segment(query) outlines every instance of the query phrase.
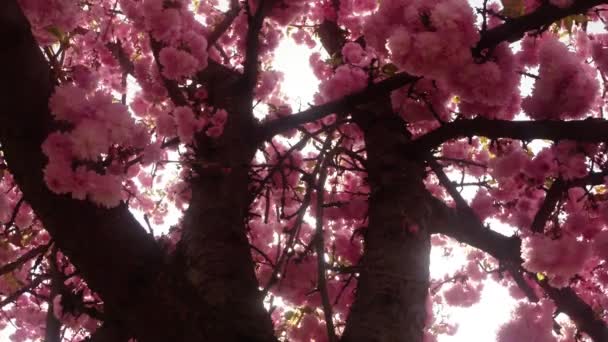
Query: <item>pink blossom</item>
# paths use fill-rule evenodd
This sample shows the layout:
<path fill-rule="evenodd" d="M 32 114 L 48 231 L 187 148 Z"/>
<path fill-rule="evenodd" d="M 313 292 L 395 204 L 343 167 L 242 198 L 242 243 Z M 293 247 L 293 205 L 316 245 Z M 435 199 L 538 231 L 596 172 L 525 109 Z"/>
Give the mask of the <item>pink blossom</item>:
<path fill-rule="evenodd" d="M 330 79 L 319 86 L 319 92 L 323 102 L 332 101 L 365 88 L 367 84 L 368 75 L 361 68 L 342 65 L 336 69 L 335 74 Z"/>
<path fill-rule="evenodd" d="M 58 160 L 69 161 L 72 156 L 72 151 L 73 147 L 72 140 L 69 134 L 65 133 L 57 132 L 52 132 L 46 139 L 42 145 L 42 150 L 45 155 L 51 160 Z"/>
<path fill-rule="evenodd" d="M 174 113 L 175 121 L 177 125 L 177 132 L 180 139 L 183 143 L 191 143 L 195 133 L 197 129 L 197 121 L 193 112 L 189 107 L 183 106 L 174 108 Z"/>
<path fill-rule="evenodd" d="M 584 264 L 590 256 L 591 251 L 587 242 L 581 241 L 577 241 L 574 237 L 565 235 L 559 239 L 555 240 L 542 236 L 532 236 L 524 240 L 522 248 L 522 257 L 525 261 L 523 266 L 531 272 L 536 272 L 547 273 L 550 278 L 562 279 L 566 281 L 582 269 Z M 553 286 L 558 285 L 565 286 L 562 282 L 556 285 L 553 281 Z"/>
<path fill-rule="evenodd" d="M 557 342 L 557 339 L 552 335 L 554 306 L 549 300 L 544 300 L 538 304 L 524 302 L 519 304 L 512 316 L 513 319 L 501 327 L 498 332 L 497 337 L 497 342 L 519 342 L 523 341 L 536 342 Z"/>
<path fill-rule="evenodd" d="M 90 182 L 89 196 L 92 202 L 104 207 L 108 208 L 117 207 L 122 199 L 122 182 L 119 177 L 112 175 L 102 175 L 95 173 L 91 173 L 89 178 Z"/>
<path fill-rule="evenodd" d="M 447 304 L 455 306 L 469 307 L 476 303 L 480 300 L 481 296 L 481 291 L 483 288 L 483 284 L 480 283 L 476 285 L 473 285 L 468 282 L 456 282 L 447 290 L 443 292 L 443 295 Z"/>
<path fill-rule="evenodd" d="M 608 230 L 605 230 L 600 232 L 600 233 L 596 235 L 592 242 L 593 248 L 594 253 L 601 258 L 605 260 L 608 260 Z"/>
<path fill-rule="evenodd" d="M 183 34 L 182 39 L 188 48 L 190 52 L 199 62 L 198 69 L 201 70 L 206 68 L 208 63 L 207 41 L 203 35 L 198 34 L 193 31 L 189 31 Z"/>
<path fill-rule="evenodd" d="M 75 156 L 81 159 L 96 160 L 100 154 L 107 152 L 110 143 L 108 130 L 104 127 L 103 123 L 95 120 L 86 119 L 77 125 L 70 135 Z"/>
<path fill-rule="evenodd" d="M 69 84 L 56 87 L 54 92 L 49 101 L 49 106 L 55 118 L 58 120 L 68 121 L 73 123 L 78 122 L 85 112 L 87 107 L 87 95 L 84 89 Z"/>
<path fill-rule="evenodd" d="M 255 90 L 255 94 L 257 98 L 263 99 L 267 98 L 277 87 L 277 86 L 283 79 L 283 74 L 284 73 L 270 70 L 268 71 L 264 71 L 260 73 L 259 78 L 258 85 Z"/>
<path fill-rule="evenodd" d="M 492 160 L 490 164 L 492 168 L 493 175 L 497 178 L 505 178 L 512 177 L 519 173 L 529 161 L 529 156 L 520 148 L 515 148 L 507 154 L 496 158 Z"/>
<path fill-rule="evenodd" d="M 156 40 L 168 42 L 173 38 L 179 36 L 181 28 L 181 16 L 179 10 L 175 9 L 165 9 L 165 10 L 157 12 L 148 16 L 146 21 L 148 27 L 151 31 L 153 36 Z"/>
<path fill-rule="evenodd" d="M 199 61 L 192 55 L 184 51 L 171 47 L 165 47 L 160 51 L 159 56 L 160 63 L 163 67 L 162 73 L 166 78 L 174 80 L 180 80 L 193 75 L 199 70 Z"/>
<path fill-rule="evenodd" d="M 342 50 L 342 54 L 347 62 L 356 65 L 362 65 L 366 56 L 366 54 L 362 47 L 357 43 L 352 42 L 348 42 L 343 46 Z"/>
<path fill-rule="evenodd" d="M 608 72 L 608 34 L 598 34 L 592 36 L 590 42 L 591 55 L 595 63 L 600 71 L 604 73 Z"/>
<path fill-rule="evenodd" d="M 64 194 L 69 192 L 72 190 L 73 184 L 72 175 L 73 175 L 71 167 L 69 163 L 64 161 L 50 161 L 44 169 L 44 178 L 45 182 L 50 190 L 55 193 L 60 194 Z"/>
<path fill-rule="evenodd" d="M 72 76 L 77 86 L 87 91 L 91 91 L 94 90 L 98 83 L 98 75 L 90 70 L 90 69 L 83 65 L 76 65 L 72 67 Z"/>
<path fill-rule="evenodd" d="M 165 111 L 160 111 L 157 115 L 156 120 L 156 124 L 157 134 L 161 136 L 170 137 L 174 136 L 176 134 L 176 126 L 175 119 Z"/>
<path fill-rule="evenodd" d="M 482 221 L 496 213 L 497 209 L 494 205 L 494 199 L 490 195 L 486 189 L 480 189 L 476 194 L 471 203 L 471 207 L 477 215 Z"/>
<path fill-rule="evenodd" d="M 532 96 L 523 100 L 522 107 L 531 118 L 539 120 L 543 119 L 576 118 L 582 117 L 590 111 L 598 94 L 598 87 L 594 70 L 575 54 L 569 51 L 565 45 L 555 39 L 545 39 L 540 48 L 540 62 L 539 79 L 535 82 Z"/>

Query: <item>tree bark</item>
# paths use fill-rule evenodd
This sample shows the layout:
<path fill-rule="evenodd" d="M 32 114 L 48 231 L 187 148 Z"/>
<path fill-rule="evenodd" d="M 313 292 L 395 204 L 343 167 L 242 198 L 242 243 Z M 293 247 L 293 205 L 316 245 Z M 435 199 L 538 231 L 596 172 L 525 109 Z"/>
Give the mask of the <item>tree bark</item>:
<path fill-rule="evenodd" d="M 391 342 L 399 341 L 418 342 L 423 340 L 426 315 L 426 305 L 429 283 L 430 238 L 428 225 L 430 212 L 426 202 L 424 183 L 424 167 L 416 161 L 404 159 L 387 151 L 395 151 L 395 147 L 409 140 L 400 118 L 391 112 L 388 101 L 384 101 L 380 113 L 360 112 L 355 115 L 356 122 L 364 130 L 368 165 L 368 180 L 371 190 L 369 205 L 369 224 L 364 235 L 365 239 L 364 254 L 360 263 L 361 271 L 355 300 L 350 313 L 342 341 Z"/>
<path fill-rule="evenodd" d="M 0 139 L 6 162 L 25 199 L 31 206 L 60 249 L 78 269 L 92 290 L 96 291 L 104 301 L 104 312 L 112 312 L 115 322 L 127 330 L 124 335 L 137 337 L 140 342 L 173 341 L 269 341 L 274 339 L 269 317 L 263 310 L 258 293 L 242 217 L 237 218 L 230 202 L 222 202 L 224 210 L 214 214 L 216 222 L 204 217 L 213 208 L 205 205 L 213 202 L 219 193 L 205 194 L 210 188 L 193 186 L 193 202 L 187 216 L 192 223 L 185 233 L 185 243 L 177 257 L 169 259 L 146 231 L 137 222 L 124 204 L 112 209 L 104 209 L 85 201 L 74 200 L 67 195 L 57 195 L 49 191 L 43 179 L 43 170 L 47 161 L 41 150 L 41 144 L 55 126 L 48 107 L 48 100 L 54 88 L 48 65 L 31 33 L 29 24 L 15 0 L 0 1 L 0 35 L 4 40 L 0 55 L 0 64 L 3 68 L 0 84 L 0 106 L 3 110 L 0 120 Z M 213 185 L 224 197 L 241 198 L 246 191 L 242 170 L 236 173 L 241 186 L 236 188 L 239 192 L 222 192 L 233 178 L 225 179 L 221 185 Z M 214 179 L 201 176 L 195 182 L 211 184 Z M 236 245 L 217 255 L 211 253 L 235 242 Z M 196 272 L 207 272 L 203 281 L 196 281 Z M 216 298 L 220 284 L 231 284 Z M 219 234 L 216 240 L 206 240 L 211 232 Z M 229 153 L 236 153 L 240 145 L 230 140 L 234 147 Z M 233 156 L 231 162 L 243 162 L 243 158 Z M 242 199 L 238 209 L 242 215 L 245 203 Z M 226 272 L 219 269 L 222 262 L 229 267 Z M 251 308 L 251 314 L 241 314 Z"/>
<path fill-rule="evenodd" d="M 182 239 L 178 248 L 188 280 L 214 315 L 216 337 L 210 340 L 225 341 L 276 341 L 270 317 L 262 305 L 262 297 L 254 270 L 254 264 L 246 231 L 246 222 L 252 198 L 249 194 L 249 168 L 257 148 L 254 135 L 255 122 L 250 114 L 246 97 L 239 96 L 239 89 L 229 89 L 225 94 L 234 94 L 218 99 L 218 105 L 229 112 L 223 135 L 217 139 L 211 139 L 201 135 L 197 141 L 195 161 L 193 168 L 195 175 L 191 182 L 192 200 L 184 218 Z"/>

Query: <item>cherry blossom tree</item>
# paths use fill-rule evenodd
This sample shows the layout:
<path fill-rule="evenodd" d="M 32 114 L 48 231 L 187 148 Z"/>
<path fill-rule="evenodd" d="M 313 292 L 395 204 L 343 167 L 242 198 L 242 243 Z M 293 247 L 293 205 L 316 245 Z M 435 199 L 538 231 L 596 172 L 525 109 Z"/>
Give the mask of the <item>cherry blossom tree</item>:
<path fill-rule="evenodd" d="M 497 327 L 498 342 L 608 341 L 608 121 L 605 117 L 608 64 L 608 33 L 603 33 L 608 0 L 485 0 L 473 5 L 465 0 L 262 0 L 219 2 L 215 0 L 4 0 L 0 2 L 0 110 L 0 224 L 0 328 L 12 331 L 12 341 L 367 341 L 433 341 L 458 329 L 441 311 L 448 306 L 469 307 L 477 303 L 487 282 L 501 283 L 517 301 L 510 320 Z M 279 43 L 287 38 L 311 49 L 309 67 L 320 82 L 312 103 L 297 106 L 273 64 Z M 448 258 L 461 254 L 467 259 L 458 271 L 436 278 L 429 274 L 431 248 L 438 249 Z"/>

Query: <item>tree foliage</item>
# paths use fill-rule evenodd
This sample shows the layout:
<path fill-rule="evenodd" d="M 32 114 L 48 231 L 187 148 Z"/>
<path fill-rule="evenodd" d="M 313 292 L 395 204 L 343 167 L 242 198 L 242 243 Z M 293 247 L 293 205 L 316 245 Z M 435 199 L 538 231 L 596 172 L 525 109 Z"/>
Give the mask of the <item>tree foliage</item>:
<path fill-rule="evenodd" d="M 511 320 L 496 328 L 498 342 L 608 341 L 608 196 L 608 122 L 604 116 L 608 59 L 608 34 L 603 33 L 606 0 L 540 0 L 484 1 L 472 5 L 464 0 L 261 0 L 220 2 L 192 0 L 4 0 L 0 2 L 0 67 L 0 147 L 0 262 L 0 327 L 13 330 L 11 340 L 78 341 L 435 341 L 443 334 L 454 334 L 457 328 L 441 312 L 448 306 L 468 307 L 478 302 L 485 283 L 500 282 L 517 301 Z M 283 73 L 273 68 L 279 42 L 287 39 L 310 48 L 310 69 L 320 82 L 312 103 L 295 108 L 292 90 L 282 88 Z M 429 272 L 431 247 L 452 258 L 462 255 L 467 261 L 455 272 L 432 278 Z"/>

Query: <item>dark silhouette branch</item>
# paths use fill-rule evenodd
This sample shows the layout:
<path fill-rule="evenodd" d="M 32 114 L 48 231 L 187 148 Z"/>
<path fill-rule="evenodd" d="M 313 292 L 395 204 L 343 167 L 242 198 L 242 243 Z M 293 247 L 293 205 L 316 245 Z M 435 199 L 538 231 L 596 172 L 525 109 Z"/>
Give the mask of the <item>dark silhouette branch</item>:
<path fill-rule="evenodd" d="M 50 245 L 46 244 L 47 245 L 41 245 L 34 248 L 22 255 L 14 261 L 4 265 L 0 269 L 0 276 L 11 272 L 19 268 L 27 262 L 32 259 L 42 254 L 46 253 Z"/>
<path fill-rule="evenodd" d="M 555 180 L 548 191 L 542 205 L 535 216 L 531 226 L 531 230 L 536 233 L 540 233 L 544 232 L 545 225 L 551 214 L 554 210 L 556 205 L 565 192 L 572 187 L 579 187 L 589 185 L 599 185 L 604 183 L 604 179 L 608 174 L 608 172 L 593 172 L 584 177 L 569 181 L 565 181 L 562 179 Z"/>
<path fill-rule="evenodd" d="M 171 99 L 175 106 L 187 106 L 189 105 L 188 101 L 179 87 L 178 83 L 174 80 L 167 79 L 162 73 L 163 71 L 163 67 L 160 61 L 159 56 L 160 52 L 163 48 L 163 44 L 159 41 L 150 36 L 150 44 L 156 65 L 162 81 L 168 93 L 170 99 Z"/>
<path fill-rule="evenodd" d="M 519 267 L 523 261 L 520 255 L 521 239 L 516 236 L 508 237 L 485 227 L 477 220 L 469 215 L 458 210 L 447 207 L 442 201 L 436 198 L 433 202 L 433 209 L 436 219 L 433 225 L 434 233 L 441 233 L 490 254 L 501 262 L 507 262 Z M 575 323 L 579 330 L 588 334 L 596 342 L 608 341 L 608 328 L 605 323 L 597 318 L 591 307 L 587 304 L 570 288 L 555 289 L 545 282 L 536 280 L 544 290 L 546 294 L 553 300 L 558 310 L 568 315 Z"/>
<path fill-rule="evenodd" d="M 224 17 L 220 23 L 216 25 L 214 29 L 207 37 L 207 43 L 208 49 L 214 46 L 218 40 L 230 27 L 234 21 L 238 16 L 241 10 L 241 8 L 238 0 L 231 0 L 230 4 L 230 8 L 224 15 Z"/>
<path fill-rule="evenodd" d="M 557 21 L 572 15 L 585 13 L 596 6 L 608 3 L 608 1 L 602 0 L 575 0 L 572 5 L 566 8 L 560 8 L 552 5 L 546 2 L 536 10 L 526 15 L 511 19 L 507 22 L 486 31 L 482 32 L 480 40 L 472 50 L 474 56 L 481 57 L 485 49 L 491 49 L 499 44 L 503 42 L 513 42 L 521 39 L 526 32 L 542 29 Z"/>
<path fill-rule="evenodd" d="M 341 99 L 323 104 L 292 115 L 282 117 L 264 124 L 260 129 L 259 136 L 261 140 L 267 140 L 271 138 L 275 135 L 297 127 L 300 125 L 318 120 L 334 113 L 342 113 L 350 111 L 351 107 L 370 102 L 379 97 L 389 94 L 390 92 L 420 79 L 420 77 L 416 77 L 405 73 L 400 73 L 392 77 L 381 81 L 357 93 L 345 96 Z"/>
<path fill-rule="evenodd" d="M 493 120 L 482 118 L 467 120 L 460 120 L 448 123 L 432 131 L 409 143 L 404 147 L 408 155 L 420 155 L 437 147 L 448 140 L 464 137 L 481 136 L 492 139 L 507 138 L 525 140 L 543 139 L 556 141 L 563 140 L 571 140 L 585 142 L 603 142 L 608 140 L 608 120 L 598 119 L 590 119 L 571 121 L 552 121 L 548 120 L 536 121 L 517 121 Z"/>
<path fill-rule="evenodd" d="M 129 341 L 130 337 L 127 333 L 125 333 L 124 329 L 114 322 L 110 321 L 106 321 L 89 337 L 83 340 L 82 342 L 125 342 Z"/>
<path fill-rule="evenodd" d="M 332 309 L 327 287 L 325 255 L 325 243 L 323 234 L 324 202 L 325 186 L 330 162 L 337 150 L 333 149 L 327 152 L 323 160 L 320 170 L 318 182 L 316 185 L 316 193 L 317 197 L 316 208 L 316 223 L 314 241 L 314 248 L 316 253 L 318 273 L 317 277 L 318 283 L 318 288 L 321 299 L 329 342 L 336 342 L 337 338 L 335 332 Z M 331 134 L 327 139 L 322 153 L 326 151 L 331 145 Z"/>
<path fill-rule="evenodd" d="M 255 13 L 251 13 L 252 9 L 248 7 L 248 28 L 246 42 L 246 46 L 244 68 L 242 79 L 245 95 L 250 106 L 253 105 L 253 92 L 256 85 L 259 72 L 258 59 L 259 58 L 260 42 L 259 36 L 265 19 L 268 14 L 276 2 L 276 0 L 260 0 L 257 4 L 255 11 Z"/>
<path fill-rule="evenodd" d="M 476 215 L 474 211 L 470 207 L 444 172 L 442 167 L 434 160 L 431 157 L 428 161 L 432 169 L 441 183 L 456 203 L 456 209 L 464 215 L 469 217 L 471 221 L 475 221 L 479 226 L 483 226 L 483 224 Z M 538 298 L 533 290 L 523 277 L 523 273 L 519 263 L 507 262 L 506 261 L 505 266 L 509 273 L 523 292 L 524 292 L 530 301 L 537 302 Z"/>

